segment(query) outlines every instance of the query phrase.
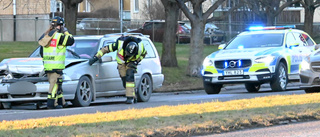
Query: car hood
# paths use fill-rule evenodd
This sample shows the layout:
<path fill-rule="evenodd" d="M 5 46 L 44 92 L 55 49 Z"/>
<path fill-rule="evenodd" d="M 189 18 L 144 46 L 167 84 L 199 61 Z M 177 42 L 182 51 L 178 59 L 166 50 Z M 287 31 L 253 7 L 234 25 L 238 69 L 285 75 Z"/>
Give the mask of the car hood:
<path fill-rule="evenodd" d="M 11 58 L 9 59 L 4 59 L 0 64 L 0 70 L 6 70 L 12 73 L 27 74 L 37 74 L 43 71 L 43 65 L 42 58 Z M 71 59 L 67 58 L 65 61 L 65 64 L 67 67 L 71 65 L 69 64 L 74 64 L 72 65 L 86 61 L 88 59 Z"/>
<path fill-rule="evenodd" d="M 265 55 L 268 55 L 280 50 L 282 49 L 280 48 L 276 48 L 272 47 L 274 48 L 256 48 L 240 49 L 236 49 L 220 50 L 215 52 L 208 56 L 208 57 L 216 60 L 227 59 L 249 59 Z"/>

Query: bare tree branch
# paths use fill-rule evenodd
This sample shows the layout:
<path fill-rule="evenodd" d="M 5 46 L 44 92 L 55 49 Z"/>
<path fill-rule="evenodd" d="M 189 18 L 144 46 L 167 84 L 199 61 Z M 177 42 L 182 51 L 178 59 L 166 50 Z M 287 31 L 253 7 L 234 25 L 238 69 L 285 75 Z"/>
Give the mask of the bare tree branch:
<path fill-rule="evenodd" d="M 302 0 L 293 0 L 295 1 L 287 2 L 279 7 L 279 8 L 275 13 L 275 15 L 279 15 L 284 9 L 290 5 L 301 1 Z"/>
<path fill-rule="evenodd" d="M 195 18 L 193 17 L 191 12 L 190 12 L 188 8 L 185 4 L 185 1 L 180 0 L 176 0 L 176 1 L 178 4 L 178 5 L 183 12 L 185 13 L 186 17 L 190 19 L 190 20 Z"/>
<path fill-rule="evenodd" d="M 209 8 L 204 14 L 203 16 L 204 18 L 208 18 L 211 14 L 213 12 L 224 2 L 226 1 L 224 0 L 218 0 L 218 1 L 214 3 L 214 5 Z"/>
<path fill-rule="evenodd" d="M 7 6 L 3 8 L 3 10 L 7 9 L 13 2 L 13 0 L 7 5 Z"/>

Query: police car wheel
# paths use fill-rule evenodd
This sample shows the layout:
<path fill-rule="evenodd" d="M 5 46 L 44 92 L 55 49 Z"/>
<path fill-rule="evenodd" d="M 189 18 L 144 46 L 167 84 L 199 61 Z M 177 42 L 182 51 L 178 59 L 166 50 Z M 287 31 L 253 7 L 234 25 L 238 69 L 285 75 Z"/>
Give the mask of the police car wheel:
<path fill-rule="evenodd" d="M 284 63 L 280 62 L 276 70 L 274 79 L 270 82 L 270 84 L 272 91 L 282 91 L 286 90 L 287 85 L 288 81 L 288 76 L 286 66 L 285 67 Z"/>
<path fill-rule="evenodd" d="M 261 84 L 259 83 L 245 83 L 245 87 L 247 91 L 251 93 L 255 93 L 259 91 L 260 87 Z"/>
<path fill-rule="evenodd" d="M 308 88 L 303 90 L 305 90 L 305 93 L 316 93 L 320 91 L 320 88 Z"/>
<path fill-rule="evenodd" d="M 137 100 L 140 102 L 146 102 L 150 99 L 152 92 L 153 88 L 152 81 L 149 75 L 145 74 L 141 77 L 139 84 L 137 88 Z"/>
<path fill-rule="evenodd" d="M 209 94 L 219 94 L 221 90 L 222 86 L 222 84 L 213 84 L 204 82 L 204 88 L 206 93 Z"/>
<path fill-rule="evenodd" d="M 91 82 L 89 78 L 85 76 L 84 76 L 80 78 L 75 95 L 75 97 L 73 101 L 72 102 L 73 105 L 77 107 L 82 107 L 89 106 L 92 100 L 93 96 L 93 87 Z"/>

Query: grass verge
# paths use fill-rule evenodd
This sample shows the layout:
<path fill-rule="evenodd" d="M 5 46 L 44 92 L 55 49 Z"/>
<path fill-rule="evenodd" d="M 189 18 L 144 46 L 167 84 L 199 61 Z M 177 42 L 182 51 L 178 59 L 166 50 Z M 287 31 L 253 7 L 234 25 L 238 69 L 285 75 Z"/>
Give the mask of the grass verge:
<path fill-rule="evenodd" d="M 260 97 L 252 99 L 246 99 L 223 102 L 215 101 L 198 104 L 193 104 L 174 106 L 162 106 L 153 108 L 139 109 L 133 109 L 106 113 L 98 112 L 95 114 L 87 114 L 59 117 L 53 117 L 38 119 L 21 120 L 11 121 L 4 121 L 0 122 L 0 136 L 183 136 L 200 135 L 218 133 L 255 127 L 261 127 L 293 122 L 320 119 L 320 93 L 312 94 L 277 96 Z"/>

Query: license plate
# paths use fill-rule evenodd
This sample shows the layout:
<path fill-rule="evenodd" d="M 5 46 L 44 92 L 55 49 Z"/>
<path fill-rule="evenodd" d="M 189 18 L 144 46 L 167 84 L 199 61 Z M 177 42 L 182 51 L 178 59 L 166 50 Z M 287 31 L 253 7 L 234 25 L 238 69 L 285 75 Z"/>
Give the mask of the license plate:
<path fill-rule="evenodd" d="M 226 70 L 228 71 L 224 71 L 224 75 L 243 75 L 244 74 L 243 70 Z"/>

